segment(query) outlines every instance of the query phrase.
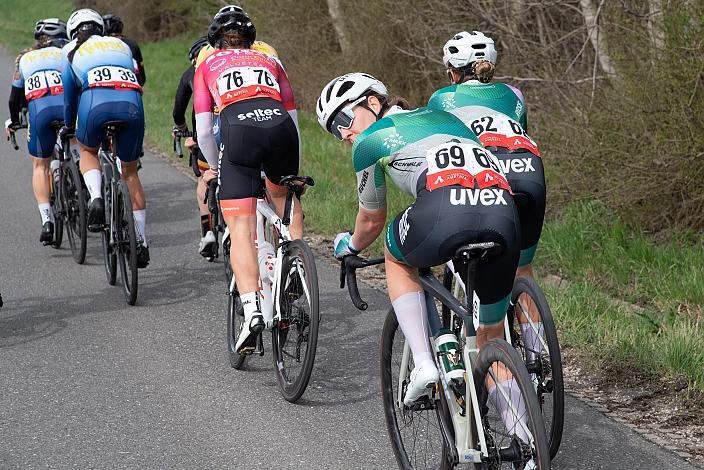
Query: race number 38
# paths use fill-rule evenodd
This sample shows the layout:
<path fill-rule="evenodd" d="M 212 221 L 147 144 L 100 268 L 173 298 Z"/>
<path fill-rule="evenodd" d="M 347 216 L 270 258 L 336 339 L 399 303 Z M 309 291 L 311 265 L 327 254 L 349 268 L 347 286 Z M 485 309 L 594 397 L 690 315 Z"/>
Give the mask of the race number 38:
<path fill-rule="evenodd" d="M 53 93 L 62 93 L 63 89 L 61 75 L 58 71 L 52 70 L 47 70 L 43 71 L 38 71 L 29 76 L 25 81 L 25 95 L 27 99 L 32 99 L 40 97 L 47 93 L 51 89 Z"/>
<path fill-rule="evenodd" d="M 477 144 L 449 142 L 428 150 L 426 157 L 428 162 L 427 189 L 432 190 L 440 187 L 452 185 L 460 185 L 471 188 L 477 187 L 482 188 L 496 186 L 510 190 L 508 183 L 502 172 L 496 157 Z"/>
<path fill-rule="evenodd" d="M 104 66 L 91 69 L 87 74 L 89 87 L 105 87 L 122 88 L 137 89 L 141 88 L 138 83 L 136 75 L 134 72 L 126 68 L 115 66 Z"/>

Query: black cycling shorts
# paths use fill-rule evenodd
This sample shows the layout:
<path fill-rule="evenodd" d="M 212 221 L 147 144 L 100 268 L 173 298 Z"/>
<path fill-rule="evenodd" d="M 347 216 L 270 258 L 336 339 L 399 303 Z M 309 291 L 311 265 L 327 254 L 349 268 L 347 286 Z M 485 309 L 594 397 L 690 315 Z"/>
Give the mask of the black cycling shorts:
<path fill-rule="evenodd" d="M 499 148 L 491 148 L 492 152 L 497 157 L 502 168 L 515 195 L 514 199 L 517 209 L 520 222 L 520 243 L 521 253 L 519 265 L 524 266 L 532 262 L 542 230 L 544 220 L 546 204 L 546 186 L 542 159 L 528 151 L 512 152 Z"/>
<path fill-rule="evenodd" d="M 416 267 L 428 267 L 440 265 L 450 260 L 458 248 L 463 244 L 494 241 L 502 246 L 501 254 L 478 263 L 476 277 L 476 291 L 483 304 L 492 304 L 505 298 L 511 291 L 519 257 L 518 236 L 518 225 L 515 204 L 509 192 L 498 188 L 470 189 L 459 186 L 449 186 L 429 191 L 420 188 L 416 201 L 400 214 L 389 224 L 386 234 L 386 246 L 396 259 Z"/>
<path fill-rule="evenodd" d="M 221 145 L 219 173 L 220 185 L 220 200 L 241 199 L 257 197 L 262 193 L 261 170 L 265 172 L 267 178 L 274 184 L 278 184 L 283 176 L 297 175 L 299 167 L 299 141 L 295 123 L 280 102 L 270 98 L 258 98 L 232 104 L 223 109 L 219 116 Z"/>

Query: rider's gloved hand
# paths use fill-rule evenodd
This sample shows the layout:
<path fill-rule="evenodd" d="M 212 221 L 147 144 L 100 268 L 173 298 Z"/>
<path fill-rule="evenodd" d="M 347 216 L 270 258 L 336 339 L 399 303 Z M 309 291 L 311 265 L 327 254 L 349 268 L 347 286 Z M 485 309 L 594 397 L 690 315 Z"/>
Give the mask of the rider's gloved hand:
<path fill-rule="evenodd" d="M 334 242 L 334 257 L 341 260 L 344 256 L 351 255 L 357 255 L 361 251 L 354 248 L 351 243 L 352 233 L 348 232 L 343 232 L 336 235 Z"/>
<path fill-rule="evenodd" d="M 172 135 L 174 135 L 175 136 L 177 131 L 182 132 L 188 132 L 188 127 L 186 123 L 185 123 L 181 125 L 174 125 L 174 127 L 172 129 Z"/>
<path fill-rule="evenodd" d="M 6 132 L 7 140 L 10 140 L 11 136 L 15 133 L 15 131 L 12 126 L 14 126 L 18 125 L 18 123 L 14 123 L 11 119 L 7 119 L 5 122 L 5 128 Z"/>
<path fill-rule="evenodd" d="M 75 134 L 75 130 L 76 130 L 74 126 L 69 126 L 63 125 L 59 131 L 59 136 L 61 140 L 65 140 L 74 136 Z"/>

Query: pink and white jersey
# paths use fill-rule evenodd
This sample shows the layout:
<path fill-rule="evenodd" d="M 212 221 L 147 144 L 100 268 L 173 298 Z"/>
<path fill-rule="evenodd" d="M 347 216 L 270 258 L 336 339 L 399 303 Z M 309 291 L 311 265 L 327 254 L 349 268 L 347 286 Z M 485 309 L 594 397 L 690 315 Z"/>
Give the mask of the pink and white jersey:
<path fill-rule="evenodd" d="M 255 98 L 269 97 L 282 103 L 286 110 L 295 110 L 293 93 L 286 73 L 278 60 L 262 52 L 250 49 L 228 49 L 213 53 L 197 67 L 194 79 L 194 114 L 214 112 L 215 106 L 220 111 L 232 103 Z"/>

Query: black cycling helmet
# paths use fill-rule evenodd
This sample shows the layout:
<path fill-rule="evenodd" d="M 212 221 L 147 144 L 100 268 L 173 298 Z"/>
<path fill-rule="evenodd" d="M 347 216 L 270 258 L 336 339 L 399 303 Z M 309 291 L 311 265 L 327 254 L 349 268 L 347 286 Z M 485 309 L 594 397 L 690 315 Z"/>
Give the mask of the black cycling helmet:
<path fill-rule="evenodd" d="M 112 14 L 107 14 L 102 17 L 104 24 L 105 34 L 121 34 L 124 28 L 124 24 L 122 20 L 119 16 Z"/>
<path fill-rule="evenodd" d="M 213 47 L 218 48 L 224 32 L 229 31 L 236 32 L 245 38 L 251 44 L 256 40 L 256 30 L 249 16 L 240 6 L 230 5 L 220 9 L 213 19 L 208 29 L 208 43 Z"/>
<path fill-rule="evenodd" d="M 53 38 L 68 38 L 67 32 L 66 23 L 57 18 L 50 18 L 42 20 L 36 22 L 34 32 L 34 38 L 38 39 L 42 36 L 47 36 Z"/>
<path fill-rule="evenodd" d="M 204 46 L 208 45 L 208 40 L 206 36 L 201 36 L 194 41 L 188 52 L 189 60 L 193 63 L 197 58 L 199 53 Z"/>

